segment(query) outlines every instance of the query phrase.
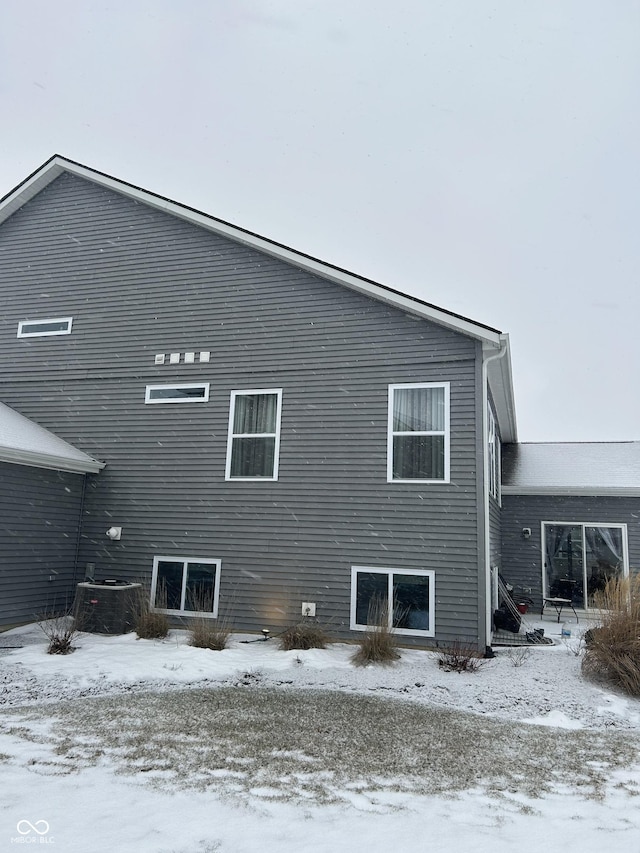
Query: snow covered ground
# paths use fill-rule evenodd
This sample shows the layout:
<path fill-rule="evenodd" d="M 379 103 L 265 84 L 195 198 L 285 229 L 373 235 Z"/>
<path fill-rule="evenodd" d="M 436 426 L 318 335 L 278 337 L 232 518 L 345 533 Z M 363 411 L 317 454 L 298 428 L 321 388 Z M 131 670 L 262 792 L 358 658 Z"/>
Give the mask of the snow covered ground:
<path fill-rule="evenodd" d="M 47 842 L 60 851 L 118 851 L 248 853 L 425 851 L 561 851 L 640 850 L 640 703 L 583 680 L 578 637 L 561 642 L 559 624 L 545 619 L 544 629 L 558 644 L 526 651 L 501 649 L 474 674 L 442 672 L 433 653 L 403 649 L 401 662 L 391 667 L 354 668 L 350 660 L 354 647 L 338 643 L 324 650 L 281 652 L 275 640 L 247 643 L 234 636 L 230 648 L 220 653 L 190 648 L 185 632 L 174 632 L 164 641 L 137 640 L 134 634 L 116 637 L 81 634 L 73 655 L 47 656 L 45 637 L 36 625 L 0 635 L 0 662 L 0 759 L 2 786 L 0 805 L 0 850 Z"/>

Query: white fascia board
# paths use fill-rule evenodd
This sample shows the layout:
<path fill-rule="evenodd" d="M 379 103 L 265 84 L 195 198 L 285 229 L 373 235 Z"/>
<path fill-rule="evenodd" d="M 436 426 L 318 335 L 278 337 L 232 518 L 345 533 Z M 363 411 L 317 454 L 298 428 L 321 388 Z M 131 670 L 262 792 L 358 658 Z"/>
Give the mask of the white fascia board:
<path fill-rule="evenodd" d="M 63 173 L 66 167 L 63 163 L 62 158 L 56 157 L 46 163 L 0 201 L 0 224 L 8 218 Z"/>
<path fill-rule="evenodd" d="M 382 285 L 357 276 L 270 240 L 178 203 L 56 155 L 0 202 L 0 223 L 14 212 L 64 171 L 105 187 L 139 202 L 168 213 L 312 273 L 388 304 L 394 307 L 476 339 L 495 347 L 501 346 L 501 335 L 499 331 L 430 305 Z"/>
<path fill-rule="evenodd" d="M 506 350 L 504 357 L 492 361 L 487 365 L 489 385 L 496 410 L 495 414 L 500 428 L 500 438 L 502 443 L 517 443 L 517 425 L 516 420 L 509 334 L 500 334 L 500 346 Z M 485 355 L 492 352 L 486 344 L 483 350 Z"/>
<path fill-rule="evenodd" d="M 29 451 L 14 450 L 10 448 L 0 448 L 0 462 L 22 465 L 26 466 L 80 474 L 93 473 L 99 473 L 106 465 L 87 456 L 87 461 Z"/>
<path fill-rule="evenodd" d="M 513 496 L 563 496 L 568 497 L 572 496 L 599 497 L 640 497 L 640 488 L 632 487 L 627 488 L 615 487 L 568 487 L 564 488 L 558 487 L 547 488 L 543 487 L 524 487 L 502 486 L 502 495 Z"/>

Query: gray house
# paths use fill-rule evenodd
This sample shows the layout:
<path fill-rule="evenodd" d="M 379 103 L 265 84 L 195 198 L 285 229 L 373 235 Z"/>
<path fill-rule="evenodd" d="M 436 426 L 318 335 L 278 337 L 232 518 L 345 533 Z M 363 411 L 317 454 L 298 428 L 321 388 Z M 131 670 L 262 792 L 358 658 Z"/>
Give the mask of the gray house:
<path fill-rule="evenodd" d="M 237 630 L 280 629 L 313 613 L 339 637 L 354 639 L 367 627 L 373 602 L 394 602 L 386 617 L 407 644 L 432 645 L 460 640 L 483 649 L 492 642 L 493 579 L 499 567 L 541 599 L 543 571 L 528 549 L 540 546 L 541 523 L 591 520 L 540 510 L 537 532 L 533 514 L 518 508 L 517 479 L 500 489 L 501 443 L 517 447 L 508 337 L 495 329 L 411 297 L 56 155 L 0 201 L 1 361 L 0 393 L 6 418 L 20 417 L 42 436 L 17 455 L 1 455 L 4 522 L 0 534 L 0 625 L 15 623 L 71 597 L 85 574 L 146 583 L 153 606 L 176 616 L 226 617 Z M 44 435 L 61 443 L 46 464 L 33 452 Z"/>

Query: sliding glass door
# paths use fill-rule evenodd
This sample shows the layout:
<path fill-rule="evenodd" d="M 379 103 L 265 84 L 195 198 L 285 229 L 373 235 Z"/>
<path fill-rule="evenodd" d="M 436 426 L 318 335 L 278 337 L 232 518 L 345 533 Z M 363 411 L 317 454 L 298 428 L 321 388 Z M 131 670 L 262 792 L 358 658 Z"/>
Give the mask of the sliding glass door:
<path fill-rule="evenodd" d="M 570 598 L 576 607 L 592 607 L 594 594 L 603 588 L 609 578 L 628 575 L 628 566 L 626 525 L 598 525 L 582 523 L 543 523 L 543 587 L 545 596 L 552 597 Z"/>

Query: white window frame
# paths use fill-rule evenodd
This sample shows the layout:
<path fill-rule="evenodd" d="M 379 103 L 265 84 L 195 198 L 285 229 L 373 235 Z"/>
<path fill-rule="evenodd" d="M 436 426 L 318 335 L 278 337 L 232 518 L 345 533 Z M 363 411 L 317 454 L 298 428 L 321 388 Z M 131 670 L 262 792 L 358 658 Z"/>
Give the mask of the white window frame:
<path fill-rule="evenodd" d="M 501 506 L 501 442 L 497 427 L 497 422 L 492 408 L 489 403 L 487 409 L 488 418 L 487 429 L 488 433 L 487 442 L 489 482 L 489 493 Z"/>
<path fill-rule="evenodd" d="M 583 554 L 585 553 L 586 527 L 601 528 L 616 528 L 621 530 L 622 534 L 623 562 L 623 569 L 622 576 L 627 579 L 630 570 L 629 563 L 628 528 L 627 523 L 591 521 L 554 521 L 542 520 L 541 525 L 541 556 L 542 588 L 543 598 L 547 598 L 550 592 L 547 588 L 546 567 L 546 526 L 582 527 L 582 542 Z M 584 611 L 592 609 L 588 605 L 586 591 L 586 583 L 585 568 L 583 562 Z"/>
<path fill-rule="evenodd" d="M 231 391 L 230 400 L 228 432 L 227 448 L 225 470 L 225 481 L 237 481 L 272 482 L 278 480 L 279 466 L 279 457 L 281 426 L 282 400 L 282 389 L 263 389 L 235 390 Z M 234 438 L 274 438 L 274 463 L 272 477 L 247 477 L 231 476 L 231 470 L 233 443 Z M 233 433 L 236 401 L 238 397 L 253 395 L 277 395 L 276 431 L 268 433 Z"/>
<path fill-rule="evenodd" d="M 64 317 L 62 318 L 48 318 L 44 319 L 19 321 L 17 335 L 18 338 L 44 337 L 66 335 L 71 334 L 73 317 Z M 51 331 L 25 331 L 25 328 L 41 326 L 53 323 L 67 323 L 66 329 Z"/>
<path fill-rule="evenodd" d="M 145 404 L 173 404 L 204 403 L 209 401 L 209 395 L 210 383 L 206 382 L 200 383 L 176 383 L 147 385 L 145 395 Z M 178 389 L 185 389 L 188 388 L 202 388 L 204 393 L 202 397 L 180 397 L 170 398 L 168 397 L 153 399 L 151 395 L 153 391 L 157 390 Z"/>
<path fill-rule="evenodd" d="M 219 593 L 221 566 L 221 560 L 217 559 L 198 557 L 168 556 L 155 556 L 153 560 L 153 567 L 150 597 L 150 607 L 153 612 L 157 612 L 180 616 L 195 616 L 216 619 L 218 615 Z M 213 608 L 211 612 L 207 611 L 193 611 L 184 609 L 186 597 L 187 567 L 191 563 L 198 563 L 216 566 L 214 586 Z M 181 598 L 181 610 L 156 608 L 155 603 L 158 575 L 158 566 L 160 562 L 182 563 L 183 571 Z"/>
<path fill-rule="evenodd" d="M 435 570 L 429 570 L 380 567 L 352 566 L 351 571 L 350 626 L 350 630 L 363 631 L 371 630 L 372 626 L 356 623 L 357 587 L 357 574 L 362 573 L 371 573 L 388 575 L 388 601 L 393 601 L 393 578 L 395 574 L 425 577 L 429 578 L 429 630 L 424 630 L 393 627 L 393 607 L 388 608 L 388 628 L 395 634 L 408 636 L 435 637 Z"/>
<path fill-rule="evenodd" d="M 387 441 L 387 483 L 415 483 L 446 484 L 450 482 L 450 382 L 438 382 L 436 383 L 414 383 L 394 384 L 388 385 L 388 418 Z M 393 437 L 405 435 L 444 435 L 444 475 L 443 479 L 393 478 Z M 424 389 L 427 388 L 444 388 L 445 416 L 444 430 L 433 430 L 402 432 L 393 430 L 394 394 L 396 390 L 405 389 Z"/>

